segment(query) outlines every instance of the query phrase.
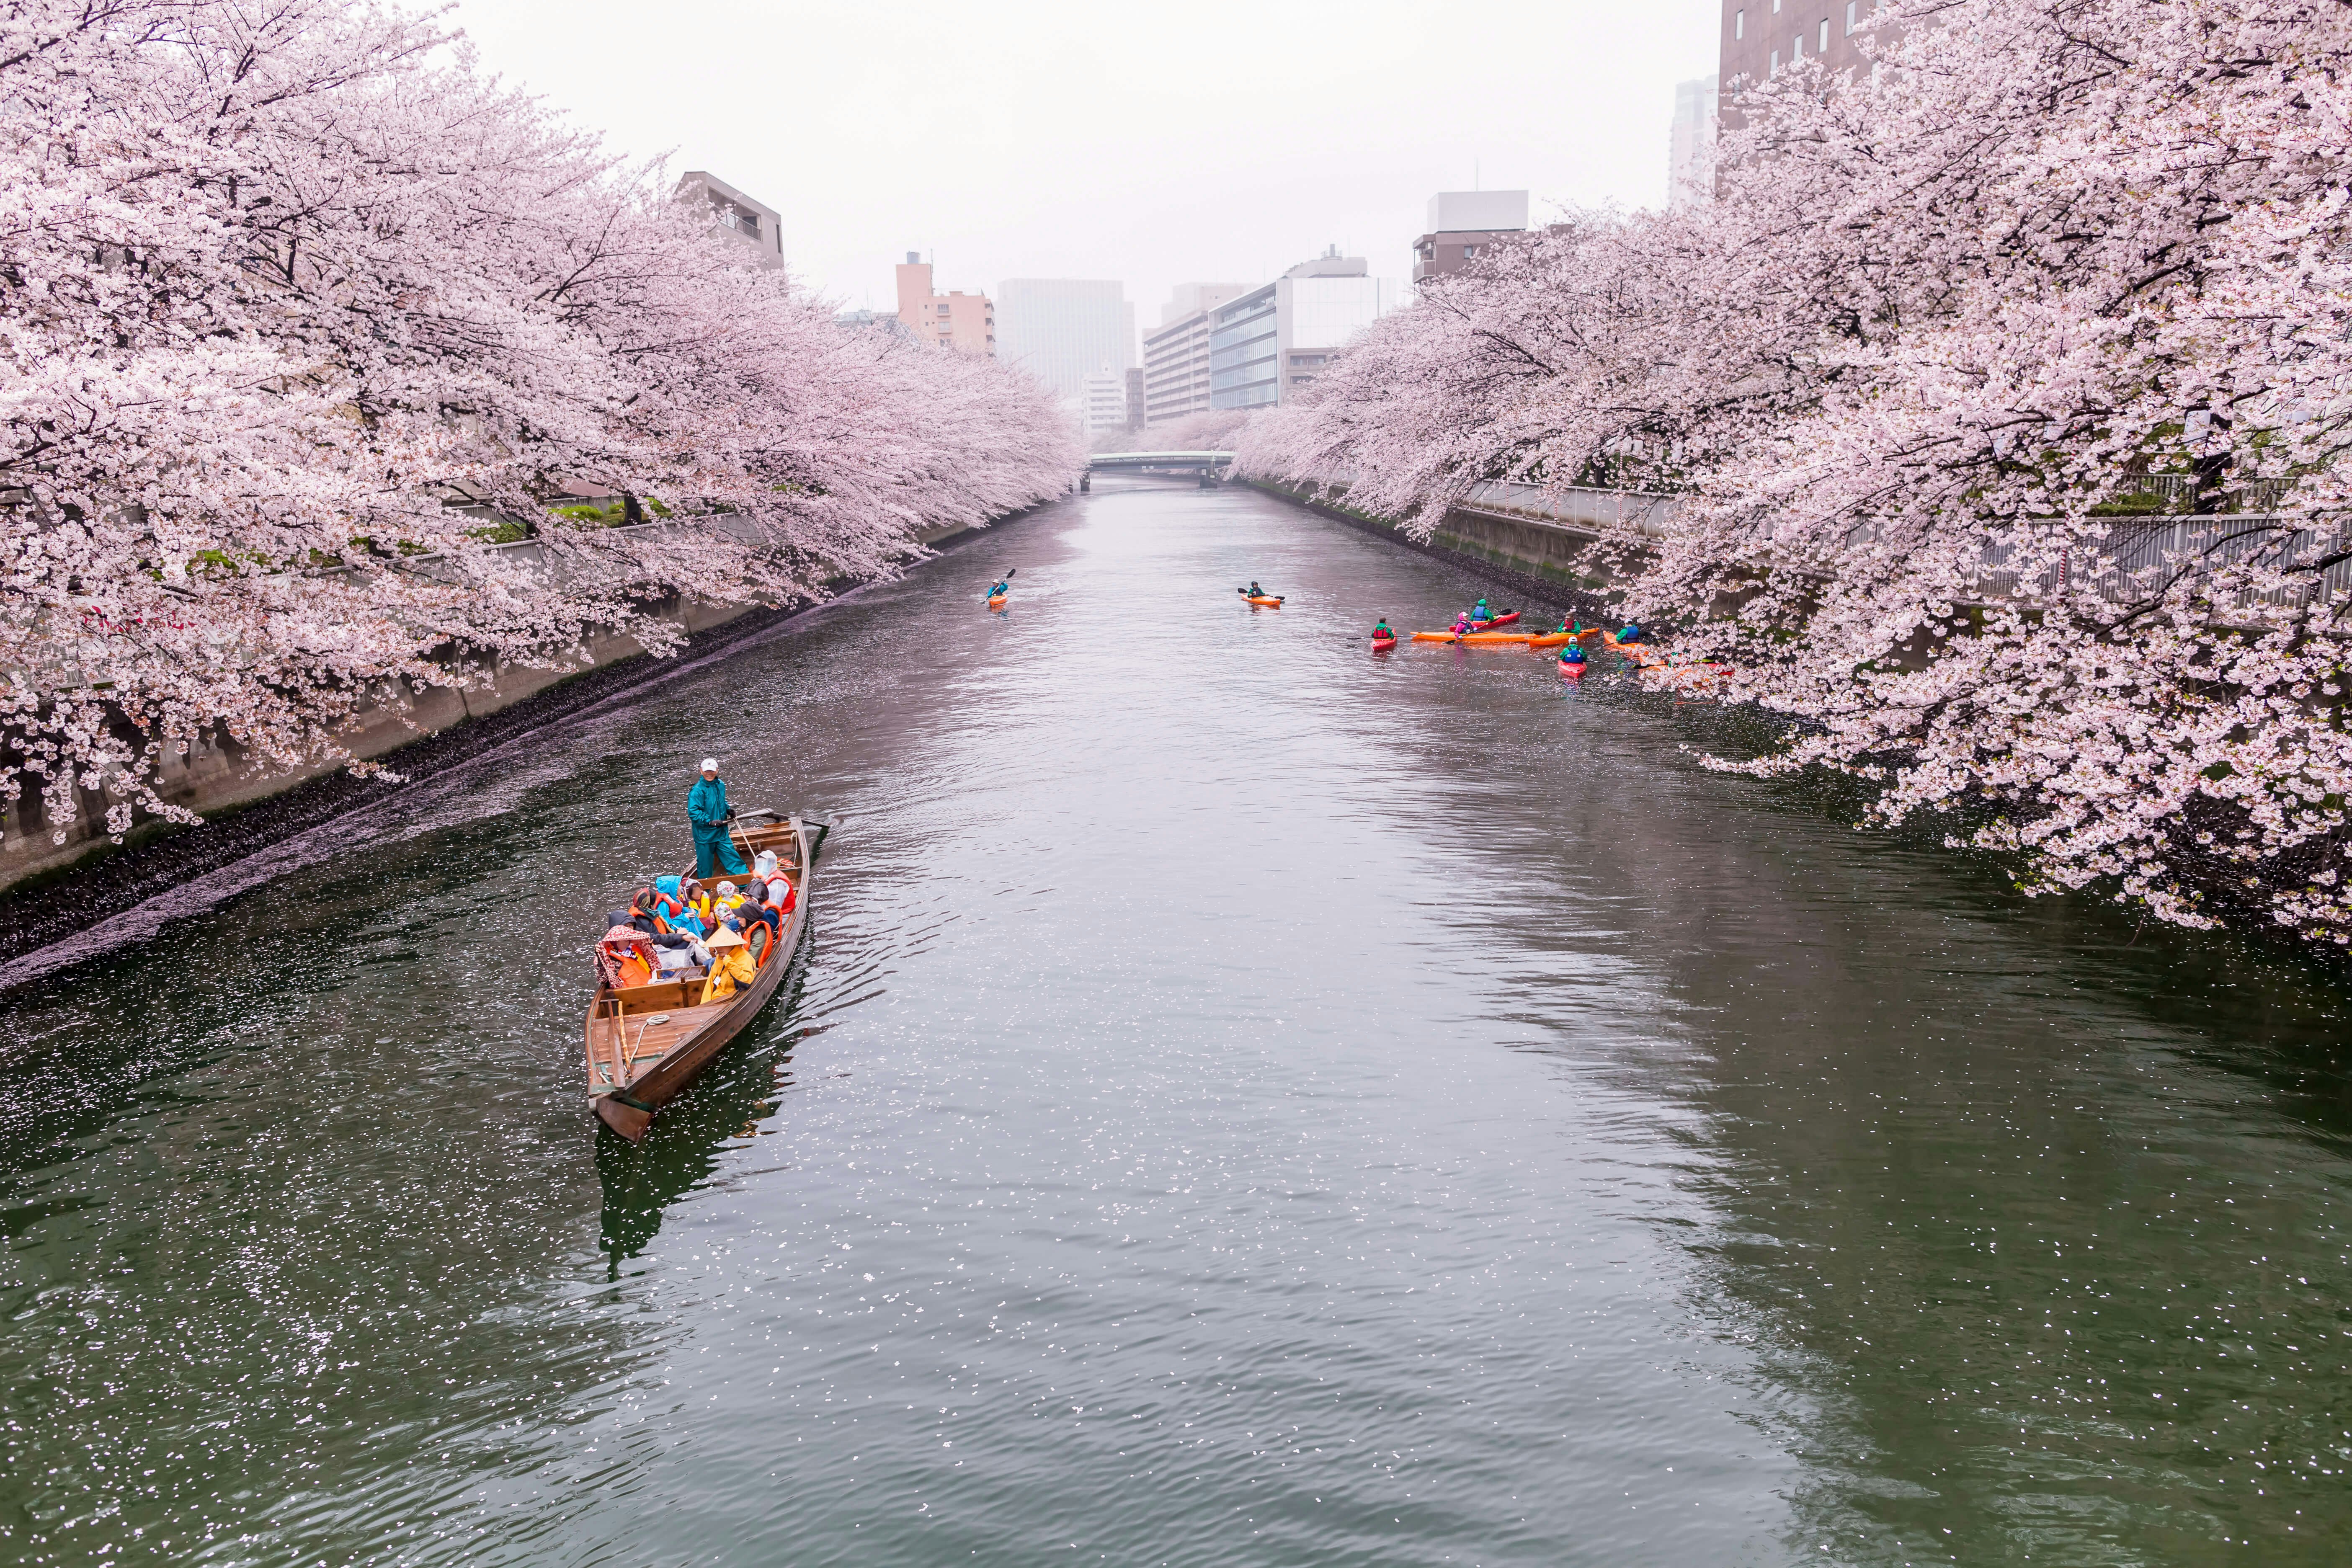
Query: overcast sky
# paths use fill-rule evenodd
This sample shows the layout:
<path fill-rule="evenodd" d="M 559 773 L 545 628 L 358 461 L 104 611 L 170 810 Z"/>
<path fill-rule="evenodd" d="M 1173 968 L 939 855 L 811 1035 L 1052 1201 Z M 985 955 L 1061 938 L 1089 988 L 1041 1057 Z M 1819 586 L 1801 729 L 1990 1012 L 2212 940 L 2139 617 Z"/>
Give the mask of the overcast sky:
<path fill-rule="evenodd" d="M 1429 195 L 1442 189 L 1528 187 L 1538 205 L 1662 205 L 1675 83 L 1715 70 L 1719 0 L 1413 0 L 977 5 L 886 0 L 824 4 L 672 0 L 657 6 L 604 0 L 463 0 L 456 15 L 491 69 L 534 90 L 628 154 L 669 154 L 673 171 L 704 167 L 782 212 L 787 262 L 813 287 L 845 304 L 894 308 L 891 266 L 909 248 L 936 256 L 939 288 L 991 290 L 1008 277 L 1121 279 L 1147 331 L 1174 282 L 1263 280 L 1333 244 L 1370 258 L 1374 274 L 1405 279 Z"/>

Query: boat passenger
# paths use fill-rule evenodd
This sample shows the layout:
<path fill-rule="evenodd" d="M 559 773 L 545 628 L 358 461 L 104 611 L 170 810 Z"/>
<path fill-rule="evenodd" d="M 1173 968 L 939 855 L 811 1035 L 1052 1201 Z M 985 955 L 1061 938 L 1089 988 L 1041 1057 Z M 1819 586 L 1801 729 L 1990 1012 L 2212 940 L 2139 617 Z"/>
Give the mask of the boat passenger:
<path fill-rule="evenodd" d="M 1587 657 L 1580 644 L 1571 642 L 1561 649 L 1559 661 L 1563 665 L 1580 666 L 1587 662 Z"/>
<path fill-rule="evenodd" d="M 755 880 L 751 885 L 749 900 L 740 912 L 743 916 L 764 922 L 770 929 L 769 946 L 762 952 L 772 952 L 781 935 L 783 913 L 768 897 L 766 886 Z"/>
<path fill-rule="evenodd" d="M 703 758 L 699 776 L 688 794 L 688 811 L 697 853 L 696 877 L 708 879 L 717 870 L 740 876 L 748 870 L 733 843 L 730 825 L 734 814 L 728 802 L 726 785 L 720 777 L 716 758 Z"/>
<path fill-rule="evenodd" d="M 1482 596 L 1476 603 L 1470 614 L 1469 619 L 1477 622 L 1486 622 L 1493 618 L 1487 599 Z"/>
<path fill-rule="evenodd" d="M 1451 629 L 1452 634 L 1457 637 L 1474 629 L 1467 612 L 1457 614 L 1457 618 Z"/>
<path fill-rule="evenodd" d="M 702 1005 L 734 995 L 739 986 L 753 982 L 757 973 L 743 938 L 734 930 L 723 925 L 707 943 L 711 955 L 709 973 L 699 999 Z"/>
<path fill-rule="evenodd" d="M 661 900 L 653 888 L 640 888 L 624 921 L 648 936 L 657 947 L 673 948 L 691 946 L 692 936 L 675 931 L 661 912 Z"/>
<path fill-rule="evenodd" d="M 788 879 L 780 871 L 769 879 L 765 884 L 766 898 L 770 905 L 778 910 L 780 914 L 789 914 L 796 905 L 796 891 Z"/>
<path fill-rule="evenodd" d="M 1620 644 L 1636 643 L 1642 640 L 1643 635 L 1642 629 L 1636 623 L 1629 622 L 1617 633 L 1615 640 Z"/>
<path fill-rule="evenodd" d="M 1383 616 L 1377 623 L 1371 633 L 1371 639 L 1376 640 L 1394 640 L 1396 635 Z"/>

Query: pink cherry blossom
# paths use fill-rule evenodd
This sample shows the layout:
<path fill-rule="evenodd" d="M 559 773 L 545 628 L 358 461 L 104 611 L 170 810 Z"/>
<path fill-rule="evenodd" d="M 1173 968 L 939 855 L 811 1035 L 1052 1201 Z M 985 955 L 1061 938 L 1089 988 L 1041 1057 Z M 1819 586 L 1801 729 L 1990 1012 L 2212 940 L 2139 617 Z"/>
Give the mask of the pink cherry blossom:
<path fill-rule="evenodd" d="M 1352 502 L 1425 532 L 1482 481 L 1634 487 L 1680 498 L 1663 539 L 1617 531 L 1587 553 L 1640 619 L 1676 624 L 1684 651 L 1729 665 L 1708 689 L 1797 721 L 1768 756 L 1712 761 L 1759 773 L 1840 769 L 1872 787 L 1878 821 L 1939 813 L 1953 841 L 2013 856 L 2028 891 L 2095 889 L 2185 926 L 2252 917 L 2339 944 L 2352 932 L 2342 864 L 2352 761 L 2342 701 L 2348 662 L 2346 444 L 2352 398 L 2352 7 L 2313 0 L 1897 0 L 1877 12 L 1871 68 L 1831 80 L 1813 60 L 1744 89 L 1712 202 L 1677 214 L 1578 216 L 1512 247 L 1376 324 L 1301 405 L 1261 418 L 1244 441 L 1248 471 L 1312 481 L 1345 476 Z"/>
<path fill-rule="evenodd" d="M 264 768 L 340 756 L 338 739 L 359 709 L 452 677 L 451 656 L 551 667 L 575 661 L 592 627 L 623 631 L 662 651 L 679 635 L 659 608 L 679 594 L 748 605 L 821 595 L 829 582 L 887 574 L 919 555 L 919 531 L 982 522 L 1064 489 L 1079 462 L 1074 434 L 1042 387 L 1001 365 L 834 325 L 825 303 L 709 237 L 707 216 L 674 202 L 659 167 L 625 168 L 537 101 L 479 73 L 462 42 L 431 18 L 342 0 L 23 0 L 0 10 L 0 421 L 6 437 L 0 547 L 0 742 L 40 784 L 53 826 L 74 819 L 76 785 L 106 790 L 118 833 L 136 808 L 185 819 L 152 791 L 158 759 L 217 731 Z M 583 489 L 622 497 L 603 515 L 562 506 Z"/>

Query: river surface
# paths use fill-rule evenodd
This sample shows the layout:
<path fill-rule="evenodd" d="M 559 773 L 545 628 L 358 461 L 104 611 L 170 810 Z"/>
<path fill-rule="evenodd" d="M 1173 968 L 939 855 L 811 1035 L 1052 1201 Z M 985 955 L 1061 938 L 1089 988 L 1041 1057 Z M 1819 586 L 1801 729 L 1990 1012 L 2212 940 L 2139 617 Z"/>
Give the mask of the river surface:
<path fill-rule="evenodd" d="M 1372 618 L 1437 626 L 1479 590 L 1451 569 L 1264 497 L 1122 481 L 1060 505 L 281 851 L 256 886 L 0 994 L 0 1561 L 26 1563 L 1110 1564 L 2333 1563 L 2352 1558 L 2352 1301 L 2345 1226 L 2352 1166 L 2341 975 L 2012 890 L 1998 867 L 1854 827 L 1834 795 L 1703 772 L 1688 747 L 1753 744 L 1735 720 L 1514 651 L 1364 647 Z M 721 757 L 739 804 L 795 807 L 833 825 L 814 891 L 813 943 L 784 994 L 636 1151 L 599 1134 L 583 1102 L 579 1029 L 600 912 L 687 853 L 683 798 L 703 752 Z M 992 573 L 1019 566 L 1009 615 L 979 605 Z M 1291 599 L 1254 613 L 1233 592 L 1255 575 Z"/>

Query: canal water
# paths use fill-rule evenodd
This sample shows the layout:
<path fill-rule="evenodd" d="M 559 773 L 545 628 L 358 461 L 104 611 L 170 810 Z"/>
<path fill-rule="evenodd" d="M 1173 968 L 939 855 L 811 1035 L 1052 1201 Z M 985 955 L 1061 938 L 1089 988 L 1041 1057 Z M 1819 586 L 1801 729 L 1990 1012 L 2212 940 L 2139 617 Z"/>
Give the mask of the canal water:
<path fill-rule="evenodd" d="M 2352 1304 L 2345 1226 L 2352 1151 L 2341 977 L 2074 902 L 2021 900 L 1995 866 L 1853 827 L 1850 800 L 1703 772 L 1687 748 L 1753 744 L 1736 721 L 1514 651 L 1364 647 L 1372 618 L 1436 626 L 1479 590 L 1450 569 L 1264 497 L 1126 481 L 1071 500 L 279 852 L 256 885 L 0 993 L 1 1562 L 29 1563 L 1039 1564 L 2341 1563 L 2352 1551 Z M 834 825 L 814 892 L 813 945 L 782 997 L 636 1151 L 599 1136 L 583 1104 L 579 1026 L 601 912 L 686 853 L 683 798 L 702 753 L 721 756 L 739 804 L 796 807 Z M 980 591 L 1017 565 L 1011 613 L 985 615 Z M 1291 598 L 1255 613 L 1234 592 L 1255 575 Z"/>

